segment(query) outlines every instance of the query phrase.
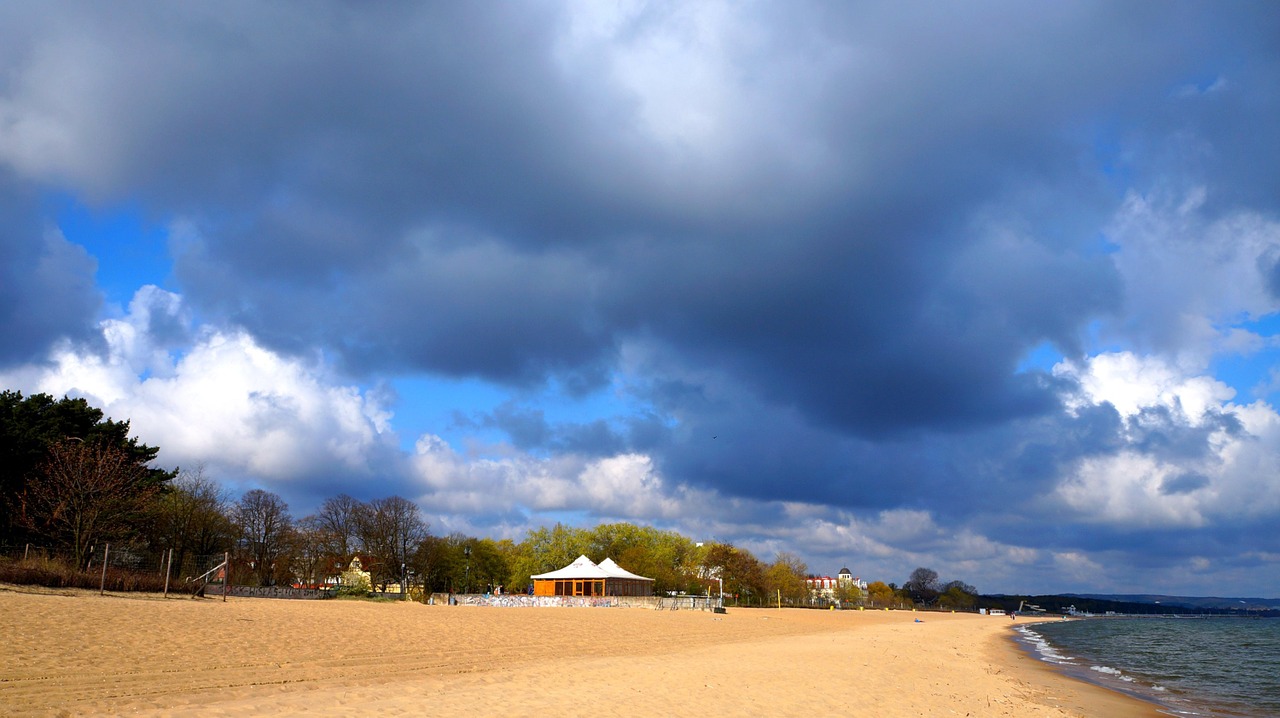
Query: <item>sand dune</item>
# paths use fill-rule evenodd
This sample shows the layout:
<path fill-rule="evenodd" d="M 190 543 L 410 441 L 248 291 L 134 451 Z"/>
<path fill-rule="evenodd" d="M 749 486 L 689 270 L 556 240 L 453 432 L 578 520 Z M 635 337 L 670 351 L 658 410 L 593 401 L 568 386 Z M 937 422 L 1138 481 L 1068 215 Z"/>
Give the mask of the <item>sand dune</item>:
<path fill-rule="evenodd" d="M 502 608 L 338 601 L 230 600 L 97 595 L 93 592 L 42 592 L 0 585 L 0 714 L 17 716 L 80 715 L 180 716 L 185 715 L 414 715 L 461 712 L 471 715 L 794 715 L 867 709 L 880 716 L 1154 716 L 1151 706 L 1061 676 L 1020 653 L 1008 640 L 1009 620 L 961 614 L 740 609 L 723 614 L 614 608 Z"/>

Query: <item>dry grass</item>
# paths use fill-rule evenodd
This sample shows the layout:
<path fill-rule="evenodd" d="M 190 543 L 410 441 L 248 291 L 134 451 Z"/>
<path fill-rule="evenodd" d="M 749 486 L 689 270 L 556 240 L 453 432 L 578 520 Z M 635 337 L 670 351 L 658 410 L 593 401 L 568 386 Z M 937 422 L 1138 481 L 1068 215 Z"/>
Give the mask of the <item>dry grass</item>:
<path fill-rule="evenodd" d="M 162 592 L 165 587 L 164 577 L 153 572 L 141 572 L 108 566 L 105 577 L 101 570 L 78 570 L 65 560 L 54 558 L 8 559 L 0 558 L 0 582 L 58 588 L 104 589 L 115 592 Z M 181 586 L 170 585 L 170 590 L 182 590 Z"/>

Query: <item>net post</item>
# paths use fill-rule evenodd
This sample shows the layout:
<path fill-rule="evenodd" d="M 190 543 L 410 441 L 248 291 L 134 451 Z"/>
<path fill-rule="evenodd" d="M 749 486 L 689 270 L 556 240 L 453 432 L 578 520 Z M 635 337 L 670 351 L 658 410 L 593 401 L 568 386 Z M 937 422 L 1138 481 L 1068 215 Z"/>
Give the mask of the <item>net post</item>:
<path fill-rule="evenodd" d="M 104 558 L 100 583 L 100 595 L 104 595 L 105 591 L 105 575 L 107 568 L 109 553 L 109 542 L 104 547 Z"/>
<path fill-rule="evenodd" d="M 223 601 L 226 602 L 231 578 L 231 567 L 229 561 L 229 552 L 224 552 L 224 582 Z"/>
<path fill-rule="evenodd" d="M 171 547 L 168 551 L 165 573 L 164 598 L 167 598 L 169 587 L 171 568 L 173 550 Z"/>

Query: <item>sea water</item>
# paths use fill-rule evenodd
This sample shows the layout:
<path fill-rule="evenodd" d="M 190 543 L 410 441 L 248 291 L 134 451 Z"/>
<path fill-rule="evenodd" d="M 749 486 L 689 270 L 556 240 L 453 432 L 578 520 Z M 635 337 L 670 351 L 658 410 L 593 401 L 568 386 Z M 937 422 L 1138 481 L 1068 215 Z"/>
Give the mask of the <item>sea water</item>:
<path fill-rule="evenodd" d="M 1158 703 L 1167 713 L 1184 716 L 1242 716 L 1253 718 L 1280 716 L 1280 619 L 1246 618 L 1116 618 L 1110 617 L 1040 623 L 1018 627 L 1024 641 L 1042 660 L 1062 666 L 1069 674 Z"/>

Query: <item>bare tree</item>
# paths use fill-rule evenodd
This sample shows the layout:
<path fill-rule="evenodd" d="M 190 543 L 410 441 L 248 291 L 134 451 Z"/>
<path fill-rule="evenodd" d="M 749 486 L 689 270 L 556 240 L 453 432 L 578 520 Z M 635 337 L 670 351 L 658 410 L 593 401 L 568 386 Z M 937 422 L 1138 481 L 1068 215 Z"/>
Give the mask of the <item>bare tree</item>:
<path fill-rule="evenodd" d="M 244 547 L 260 585 L 275 585 L 279 577 L 287 573 L 287 561 L 293 530 L 293 520 L 283 499 L 276 494 L 257 489 L 245 493 L 234 509 L 236 520 Z"/>
<path fill-rule="evenodd" d="M 153 479 L 149 468 L 115 446 L 74 440 L 53 443 L 38 480 L 29 483 L 23 494 L 24 513 L 31 529 L 69 547 L 78 566 L 83 566 L 88 551 L 95 542 L 132 538 L 149 502 L 161 489 Z"/>
<path fill-rule="evenodd" d="M 340 574 L 347 563 L 333 552 L 328 533 L 320 526 L 315 515 L 310 515 L 296 522 L 294 533 L 292 571 L 303 583 L 313 585 L 323 583 L 326 578 Z"/>
<path fill-rule="evenodd" d="M 903 584 L 903 589 L 909 594 L 914 602 L 922 604 L 929 605 L 936 601 L 939 594 L 939 582 L 938 573 L 934 570 L 918 566 L 911 574 L 907 582 Z"/>
<path fill-rule="evenodd" d="M 319 583 L 327 577 L 340 574 L 349 564 L 355 551 L 361 548 L 361 525 L 368 508 L 366 504 L 346 494 L 327 498 L 316 513 L 305 517 L 298 522 L 298 573 L 306 578 L 308 583 Z"/>
<path fill-rule="evenodd" d="M 335 556 L 349 561 L 353 552 L 358 549 L 360 538 L 360 523 L 367 506 L 362 502 L 346 494 L 340 495 L 326 499 L 317 512 L 308 519 L 311 527 L 320 533 L 320 537 L 328 551 Z"/>
<path fill-rule="evenodd" d="M 160 497 L 152 509 L 150 534 L 153 547 L 161 549 L 174 549 L 173 568 L 180 573 L 187 557 L 220 553 L 231 548 L 236 537 L 236 529 L 230 517 L 231 502 L 228 492 L 206 474 L 203 465 L 197 465 L 195 469 L 181 471 L 171 490 Z"/>
<path fill-rule="evenodd" d="M 369 503 L 361 519 L 361 536 L 366 551 L 376 559 L 375 565 L 369 568 L 375 582 L 384 586 L 392 580 L 399 580 L 405 567 L 410 565 L 413 554 L 428 534 L 428 524 L 423 520 L 416 504 L 402 497 L 393 496 L 388 498 L 375 500 Z"/>

